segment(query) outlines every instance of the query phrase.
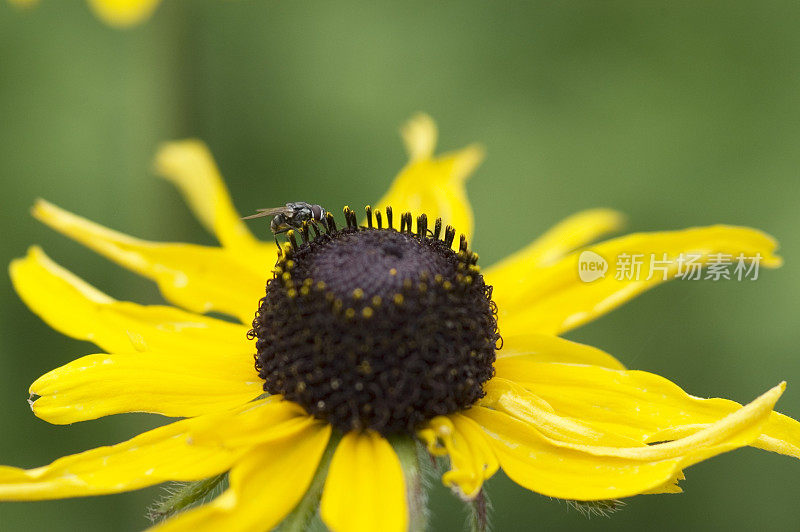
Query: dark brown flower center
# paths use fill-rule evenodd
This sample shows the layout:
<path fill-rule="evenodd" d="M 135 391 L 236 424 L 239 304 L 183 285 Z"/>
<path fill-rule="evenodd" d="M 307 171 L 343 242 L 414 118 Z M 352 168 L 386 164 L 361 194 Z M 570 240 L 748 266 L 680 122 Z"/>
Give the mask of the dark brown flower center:
<path fill-rule="evenodd" d="M 381 215 L 375 212 L 376 225 L 368 208 L 368 227 L 358 227 L 354 211 L 345 208 L 347 227 L 338 230 L 329 214 L 322 233 L 310 237 L 308 225 L 299 231 L 303 241 L 298 245 L 295 234 L 289 234 L 290 245 L 280 257 L 255 318 L 251 335 L 257 338 L 256 367 L 269 394 L 280 394 L 342 431 L 372 429 L 384 434 L 411 432 L 428 419 L 468 408 L 484 395 L 482 385 L 492 377 L 498 335 L 495 306 L 491 300 L 491 287 L 486 285 L 476 265 L 477 255 L 470 251 L 463 236 L 457 253 L 451 249 L 456 231 L 448 226 L 442 234 L 441 220 L 429 232 L 424 214 L 417 219 L 417 231 L 413 232 L 411 214 L 403 214 L 399 231 L 391 226 L 391 209 L 386 209 L 388 227 L 383 227 Z"/>

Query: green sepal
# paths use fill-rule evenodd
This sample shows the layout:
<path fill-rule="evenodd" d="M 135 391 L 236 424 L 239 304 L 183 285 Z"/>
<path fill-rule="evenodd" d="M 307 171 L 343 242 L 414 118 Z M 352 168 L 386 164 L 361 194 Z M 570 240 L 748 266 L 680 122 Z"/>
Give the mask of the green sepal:
<path fill-rule="evenodd" d="M 147 517 L 154 523 L 164 520 L 196 504 L 205 502 L 211 499 L 222 491 L 226 482 L 227 472 L 206 479 L 192 482 L 177 482 L 165 488 L 166 494 L 159 500 L 153 503 L 147 510 Z"/>

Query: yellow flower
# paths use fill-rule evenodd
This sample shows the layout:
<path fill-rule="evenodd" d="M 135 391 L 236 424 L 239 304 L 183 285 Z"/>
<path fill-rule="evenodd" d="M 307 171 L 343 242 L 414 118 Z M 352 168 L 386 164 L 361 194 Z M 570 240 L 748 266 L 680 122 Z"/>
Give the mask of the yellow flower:
<path fill-rule="evenodd" d="M 474 218 L 465 193 L 465 180 L 483 156 L 476 146 L 435 158 L 436 127 L 430 118 L 418 115 L 402 131 L 411 160 L 360 225 L 349 208 L 341 227 L 328 215 L 291 231 L 277 261 L 274 243 L 257 241 L 240 219 L 206 147 L 196 140 L 166 144 L 157 156 L 158 171 L 177 186 L 203 225 L 219 239 L 220 247 L 144 241 L 110 230 L 40 200 L 32 211 L 38 219 L 119 264 L 155 281 L 172 307 L 117 301 L 63 269 L 35 247 L 10 266 L 14 286 L 27 305 L 51 326 L 67 335 L 97 344 L 105 353 L 82 357 L 37 379 L 31 387 L 33 413 L 51 423 L 66 424 L 124 412 L 147 412 L 183 418 L 119 444 L 69 456 L 34 470 L 0 466 L 0 500 L 35 500 L 122 492 L 169 481 L 199 481 L 229 472 L 230 487 L 219 497 L 158 524 L 157 530 L 267 530 L 288 519 L 301 524 L 319 507 L 323 523 L 336 532 L 419 529 L 419 482 L 414 439 L 422 440 L 431 454 L 449 458 L 443 482 L 467 501 L 480 496 L 483 482 L 501 468 L 520 486 L 554 498 L 599 501 L 649 493 L 679 492 L 684 468 L 721 453 L 748 445 L 800 458 L 800 424 L 772 410 L 785 385 L 776 386 L 745 406 L 727 400 L 695 398 L 656 374 L 628 370 L 608 353 L 558 337 L 570 329 L 598 317 L 663 279 L 619 280 L 610 274 L 589 284 L 579 281 L 577 255 L 591 242 L 621 225 L 621 215 L 606 209 L 579 212 L 519 252 L 482 272 L 468 243 Z M 779 266 L 773 238 L 745 227 L 714 226 L 625 236 L 592 246 L 603 258 L 629 253 L 649 255 L 695 253 L 705 263 L 716 253 L 762 257 L 761 266 Z M 238 323 L 204 315 L 212 311 L 234 317 Z M 449 223 L 465 232 L 459 241 Z"/>
<path fill-rule="evenodd" d="M 94 13 L 102 20 L 111 26 L 122 27 L 128 27 L 139 23 L 150 17 L 160 3 L 160 0 L 86 0 Z M 37 4 L 39 0 L 8 0 L 13 4 L 23 7 L 28 7 Z"/>

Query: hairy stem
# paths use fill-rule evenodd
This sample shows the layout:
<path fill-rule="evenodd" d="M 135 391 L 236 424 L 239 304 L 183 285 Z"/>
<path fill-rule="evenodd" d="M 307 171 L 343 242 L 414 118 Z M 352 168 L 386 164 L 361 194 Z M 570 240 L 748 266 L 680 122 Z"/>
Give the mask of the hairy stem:
<path fill-rule="evenodd" d="M 467 502 L 469 514 L 468 520 L 469 522 L 469 529 L 473 532 L 488 532 L 490 529 L 490 517 L 489 515 L 491 507 L 484 489 L 483 488 L 473 500 Z"/>
<path fill-rule="evenodd" d="M 421 448 L 413 437 L 404 436 L 391 439 L 391 443 L 400 460 L 403 469 L 406 486 L 409 515 L 409 531 L 414 532 L 422 532 L 427 529 L 428 521 L 428 512 L 426 483 L 421 465 Z"/>
<path fill-rule="evenodd" d="M 207 497 L 213 493 L 214 491 L 226 477 L 227 473 L 224 473 L 199 481 L 177 484 L 169 488 L 167 494 L 161 500 L 154 503 L 148 508 L 148 518 L 154 523 L 170 517 L 175 514 L 197 502 L 203 501 Z"/>

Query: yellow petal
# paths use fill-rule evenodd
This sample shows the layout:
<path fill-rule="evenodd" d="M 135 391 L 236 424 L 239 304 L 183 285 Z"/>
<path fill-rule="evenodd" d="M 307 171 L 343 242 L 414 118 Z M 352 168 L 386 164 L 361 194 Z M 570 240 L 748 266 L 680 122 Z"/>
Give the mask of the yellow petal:
<path fill-rule="evenodd" d="M 415 218 L 424 212 L 428 218 L 430 228 L 437 217 L 441 217 L 445 225 L 452 225 L 458 233 L 462 233 L 471 239 L 474 223 L 472 210 L 466 195 L 465 181 L 483 159 L 483 149 L 475 145 L 469 146 L 461 150 L 436 157 L 431 157 L 436 139 L 435 126 L 429 117 L 422 115 L 414 118 L 402 131 L 411 160 L 395 179 L 387 193 L 373 206 L 384 212 L 386 206 L 391 206 L 395 215 L 394 227 L 398 226 L 399 215 L 409 210 Z"/>
<path fill-rule="evenodd" d="M 485 480 L 491 477 L 497 470 L 499 466 L 496 458 L 480 428 L 474 421 L 460 414 L 454 414 L 448 417 L 439 416 L 428 422 L 427 426 L 417 434 L 427 443 L 429 451 L 433 454 L 448 454 L 450 461 L 450 470 L 445 473 L 442 478 L 444 485 L 451 488 L 463 499 L 470 500 L 477 496 Z"/>
<path fill-rule="evenodd" d="M 74 338 L 90 341 L 107 351 L 132 351 L 184 349 L 188 351 L 237 352 L 245 356 L 253 352 L 253 344 L 246 339 L 247 327 L 191 313 L 167 306 L 143 306 L 132 303 L 116 301 L 50 260 L 40 248 L 32 247 L 25 258 L 13 260 L 10 266 L 11 279 L 17 292 L 29 308 L 53 328 Z"/>
<path fill-rule="evenodd" d="M 657 375 L 641 371 L 617 371 L 597 367 L 534 363 L 517 358 L 499 360 L 496 364 L 497 374 L 513 380 L 550 404 L 560 415 L 607 425 L 616 432 L 644 442 L 655 442 L 694 433 L 740 408 L 741 404 L 721 398 L 705 399 L 692 396 L 670 381 Z M 762 435 L 751 445 L 756 447 L 800 458 L 800 423 L 789 417 L 773 412 L 764 426 Z"/>
<path fill-rule="evenodd" d="M 504 268 L 502 276 L 487 276 L 487 282 L 494 286 L 493 299 L 498 305 L 501 330 L 506 334 L 529 332 L 559 334 L 599 317 L 646 290 L 674 277 L 678 269 L 678 257 L 682 254 L 698 254 L 697 263 L 706 264 L 711 256 L 721 253 L 735 257 L 742 253 L 746 258 L 761 254 L 760 267 L 778 267 L 782 260 L 773 253 L 777 246 L 776 241 L 764 233 L 750 228 L 718 225 L 677 231 L 633 234 L 597 244 L 590 249 L 608 261 L 608 270 L 604 277 L 591 282 L 581 282 L 578 273 L 578 251 L 572 253 L 551 266 L 543 269 L 533 269 L 522 264 Z M 641 260 L 639 280 L 617 279 L 617 274 L 624 265 L 623 260 L 617 257 L 623 254 L 637 255 L 637 261 Z M 670 263 L 662 265 L 652 262 L 662 260 L 664 253 Z M 655 267 L 649 280 L 651 264 Z M 521 290 L 520 277 L 525 280 Z M 663 265 L 665 272 L 658 270 Z"/>
<path fill-rule="evenodd" d="M 552 406 L 541 398 L 527 391 L 520 385 L 502 378 L 496 377 L 485 385 L 486 397 L 479 404 L 508 414 L 535 427 L 543 436 L 559 442 L 582 443 L 590 443 L 594 445 L 617 446 L 642 446 L 641 442 L 605 429 L 602 425 L 593 426 L 578 419 L 573 419 L 559 415 Z"/>
<path fill-rule="evenodd" d="M 271 530 L 287 516 L 301 499 L 310 485 L 330 437 L 332 427 L 318 421 L 303 430 L 279 439 L 251 448 L 233 468 L 230 474 L 230 488 L 210 503 L 183 513 L 150 530 L 161 532 L 240 531 Z"/>
<path fill-rule="evenodd" d="M 274 260 L 275 251 L 255 238 L 241 219 L 233 204 L 226 186 L 207 146 L 199 140 L 183 140 L 164 144 L 158 152 L 156 158 L 156 170 L 165 178 L 177 186 L 195 215 L 208 231 L 215 235 L 223 246 L 235 249 L 252 256 L 253 260 L 268 264 L 269 259 Z"/>
<path fill-rule="evenodd" d="M 485 396 L 475 404 L 496 410 L 506 392 L 512 391 L 515 393 L 526 392 L 526 401 L 544 412 L 555 413 L 554 409 L 548 402 L 536 395 L 529 393 L 520 385 L 502 377 L 496 376 L 484 385 Z M 514 389 L 509 390 L 510 386 Z"/>
<path fill-rule="evenodd" d="M 210 418 L 204 416 L 180 421 L 149 431 L 117 445 L 102 447 L 77 454 L 63 457 L 46 466 L 28 470 L 0 465 L 0 500 L 38 500 L 115 493 L 133 490 L 171 480 L 201 480 L 228 470 L 242 452 L 216 448 L 193 446 L 187 442 L 187 432 L 208 422 Z"/>
<path fill-rule="evenodd" d="M 89 0 L 89 4 L 97 16 L 109 25 L 119 27 L 126 27 L 134 25 L 150 17 L 153 12 L 160 2 L 160 0 Z"/>
<path fill-rule="evenodd" d="M 781 383 L 747 405 L 700 430 L 677 440 L 640 447 L 623 448 L 576 444 L 567 442 L 558 442 L 560 446 L 597 455 L 645 460 L 659 460 L 676 457 L 685 457 L 682 463 L 684 467 L 698 462 L 716 454 L 749 444 L 761 434 L 762 427 L 769 418 L 773 407 L 785 389 L 785 383 Z M 723 449 L 718 452 L 718 447 Z"/>
<path fill-rule="evenodd" d="M 550 335 L 531 333 L 521 333 L 516 335 L 503 335 L 503 343 L 502 348 L 497 354 L 497 359 L 516 357 L 520 357 L 533 362 L 550 362 L 572 364 L 583 364 L 599 366 L 614 369 L 624 369 L 624 365 L 611 355 L 591 346 L 570 341 Z M 506 377 L 513 380 L 513 374 Z"/>
<path fill-rule="evenodd" d="M 781 454 L 792 456 L 796 458 L 800 458 L 800 423 L 796 420 L 790 417 L 777 412 L 773 412 L 764 427 L 762 433 L 752 446 Z"/>
<path fill-rule="evenodd" d="M 520 285 L 525 283 L 526 275 L 519 275 L 521 267 L 526 274 L 533 269 L 547 266 L 554 263 L 568 253 L 578 248 L 589 244 L 604 235 L 618 230 L 624 225 L 625 217 L 617 211 L 602 208 L 579 212 L 562 221 L 524 248 L 509 256 L 486 270 L 486 275 L 492 278 L 508 279 L 507 283 L 511 283 L 515 278 Z"/>
<path fill-rule="evenodd" d="M 643 492 L 643 494 L 676 494 L 683 493 L 683 489 L 678 484 L 680 480 L 684 480 L 685 478 L 682 470 L 674 475 L 674 477 L 662 485 L 647 491 Z"/>
<path fill-rule="evenodd" d="M 483 427 L 503 469 L 512 480 L 529 489 L 553 497 L 580 500 L 597 500 L 629 496 L 660 489 L 677 477 L 682 469 L 710 457 L 747 444 L 756 438 L 784 388 L 780 384 L 745 407 L 690 437 L 670 443 L 649 446 L 625 447 L 609 447 L 577 444 L 554 440 L 543 435 L 534 426 L 503 413 L 478 406 L 465 413 Z"/>
<path fill-rule="evenodd" d="M 224 410 L 243 404 L 263 394 L 262 382 L 254 368 L 252 355 L 239 353 L 178 351 L 166 353 L 149 351 L 142 353 L 120 354 L 99 354 L 84 356 L 42 376 L 31 385 L 29 393 L 40 396 L 32 404 L 32 409 L 38 417 L 55 424 L 67 424 L 119 413 L 134 412 L 155 413 L 173 417 L 189 417 Z"/>
<path fill-rule="evenodd" d="M 686 435 L 681 435 L 676 441 L 643 447 L 642 442 L 608 432 L 599 431 L 587 424 L 573 419 L 565 418 L 553 412 L 541 409 L 538 405 L 526 397 L 527 392 L 510 382 L 502 379 L 493 379 L 488 386 L 501 388 L 505 393 L 492 392 L 497 399 L 494 407 L 534 426 L 546 437 L 560 446 L 584 451 L 593 454 L 646 459 L 653 460 L 683 455 L 695 448 L 714 445 L 727 438 L 732 434 L 751 424 L 755 416 L 761 416 L 765 422 L 769 416 L 769 411 L 765 414 L 761 411 L 766 408 L 770 410 L 785 388 L 785 382 L 774 388 L 746 407 L 740 407 L 712 425 L 707 425 Z"/>
<path fill-rule="evenodd" d="M 415 161 L 421 159 L 429 159 L 433 157 L 438 137 L 438 130 L 435 122 L 429 115 L 422 113 L 418 113 L 407 122 L 401 129 L 401 133 L 408 156 L 411 161 Z"/>
<path fill-rule="evenodd" d="M 245 323 L 251 323 L 259 299 L 263 297 L 266 273 L 271 265 L 255 262 L 248 262 L 224 249 L 187 244 L 156 243 L 138 239 L 113 231 L 61 209 L 40 199 L 33 208 L 33 215 L 51 227 L 123 266 L 155 281 L 166 299 L 193 312 L 205 313 L 214 310 L 238 317 Z"/>
<path fill-rule="evenodd" d="M 593 500 L 610 499 L 638 494 L 662 485 L 672 477 L 677 468 L 677 459 L 649 463 L 636 460 L 600 457 L 581 452 L 555 446 L 533 427 L 504 413 L 480 407 L 474 407 L 465 414 L 482 426 L 487 433 L 487 440 L 493 448 L 504 472 L 516 483 L 530 490 L 553 497 L 578 500 Z"/>
<path fill-rule="evenodd" d="M 245 408 L 240 409 L 233 415 L 226 416 L 224 420 L 226 424 L 225 431 L 220 431 L 210 425 L 200 427 L 190 433 L 191 441 L 199 445 L 214 445 L 232 448 L 257 445 L 269 441 L 282 438 L 319 422 L 318 420 L 307 414 L 303 408 L 294 402 L 285 400 L 280 396 L 270 396 L 262 400 L 255 401 Z"/>
<path fill-rule="evenodd" d="M 371 431 L 363 433 L 350 432 L 343 437 L 333 456 L 324 488 L 320 508 L 321 516 L 326 525 L 334 532 L 406 532 L 408 525 L 408 514 L 404 476 L 399 458 L 388 441 L 376 433 Z"/>

